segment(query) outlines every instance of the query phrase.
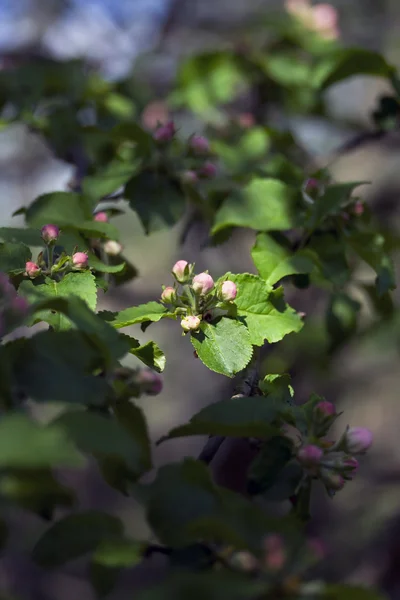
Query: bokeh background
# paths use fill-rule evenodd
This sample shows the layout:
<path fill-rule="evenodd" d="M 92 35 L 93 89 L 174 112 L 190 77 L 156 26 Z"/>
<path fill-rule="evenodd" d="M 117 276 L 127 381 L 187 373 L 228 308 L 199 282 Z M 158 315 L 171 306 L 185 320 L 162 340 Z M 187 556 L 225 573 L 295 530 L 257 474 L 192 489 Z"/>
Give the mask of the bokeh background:
<path fill-rule="evenodd" d="M 273 371 L 285 362 L 285 352 L 302 355 L 292 368 L 293 385 L 300 401 L 313 391 L 336 403 L 346 413 L 339 421 L 341 429 L 348 423 L 369 427 L 375 434 L 375 445 L 364 461 L 356 480 L 331 501 L 322 494 L 315 496 L 313 532 L 324 540 L 329 554 L 319 573 L 329 579 L 378 585 L 392 598 L 400 598 L 400 478 L 399 329 L 390 325 L 346 344 L 327 369 L 318 362 L 318 327 L 307 331 L 300 342 L 290 339 L 281 354 L 266 356 L 264 367 Z M 61 60 L 82 57 L 112 81 L 131 78 L 144 95 L 160 100 L 139 117 L 149 121 L 166 120 L 167 109 L 164 100 L 174 80 L 179 62 L 192 51 L 219 46 L 238 32 L 248 18 L 284 9 L 282 0 L 71 0 L 0 0 L 0 68 L 4 68 L 20 56 L 48 56 Z M 240 231 L 226 245 L 201 249 L 207 233 L 200 227 L 194 228 L 183 245 L 179 243 L 181 226 L 146 237 L 132 212 L 116 219 L 127 256 L 139 268 L 139 278 L 101 298 L 101 307 L 117 310 L 159 297 L 162 283 L 169 284 L 171 265 L 180 258 L 195 262 L 200 269 L 209 268 L 216 277 L 231 269 L 232 273 L 254 269 L 248 256 L 254 235 Z M 234 383 L 210 372 L 192 356 L 173 323 L 163 323 L 135 335 L 144 341 L 154 339 L 168 356 L 162 395 L 142 401 L 154 441 L 174 425 L 185 422 L 198 408 L 232 393 Z M 21 224 L 20 217 L 11 218 L 11 213 L 40 194 L 56 190 L 67 190 L 74 173 L 74 166 L 55 157 L 43 140 L 19 123 L 0 130 L 0 170 L 1 226 Z M 332 87 L 327 94 L 328 116 L 321 118 L 292 114 L 286 125 L 317 163 L 341 144 L 371 127 L 370 115 L 378 96 L 386 91 L 386 85 L 381 79 L 358 77 Z M 361 188 L 363 197 L 374 209 L 383 224 L 399 222 L 398 200 L 400 192 L 400 135 L 393 132 L 381 139 L 368 142 L 334 162 L 331 169 L 337 181 L 370 181 L 372 185 Z M 92 590 L 84 583 L 79 563 L 53 575 L 43 572 L 21 557 L 44 526 L 38 518 L 17 519 L 13 524 L 16 532 L 7 555 L 0 562 L 0 590 L 20 593 L 23 598 L 49 600 L 92 599 Z M 339 13 L 340 36 L 346 45 L 358 45 L 383 52 L 390 62 L 400 68 L 400 3 L 396 0 L 332 0 Z M 103 487 L 94 468 L 78 475 L 66 473 L 62 476 L 78 487 L 81 506 L 102 508 L 122 515 L 131 534 L 141 536 L 149 534 L 138 507 Z M 156 465 L 200 452 L 204 439 L 174 441 L 153 450 Z M 289 302 L 311 318 L 323 313 L 324 300 L 304 291 L 289 290 Z M 200 121 L 183 111 L 174 117 L 183 135 L 199 131 Z M 144 584 L 134 577 L 120 586 L 116 597 L 135 597 L 131 585 Z M 368 269 L 359 276 L 371 277 Z"/>

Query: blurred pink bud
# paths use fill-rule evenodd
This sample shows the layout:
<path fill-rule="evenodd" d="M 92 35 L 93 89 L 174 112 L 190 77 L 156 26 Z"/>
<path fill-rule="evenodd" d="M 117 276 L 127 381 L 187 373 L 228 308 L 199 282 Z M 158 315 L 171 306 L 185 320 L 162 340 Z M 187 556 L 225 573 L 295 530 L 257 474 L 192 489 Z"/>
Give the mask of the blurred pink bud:
<path fill-rule="evenodd" d="M 149 395 L 155 395 L 159 394 L 162 390 L 163 386 L 163 382 L 161 376 L 155 372 L 150 369 L 141 369 L 137 374 L 135 378 L 136 383 L 140 385 L 142 389 L 142 393 Z"/>
<path fill-rule="evenodd" d="M 18 314 L 19 317 L 24 317 L 27 313 L 29 310 L 29 305 L 28 301 L 24 298 L 19 296 L 16 296 L 13 300 L 10 307 L 13 312 L 17 314 Z"/>
<path fill-rule="evenodd" d="M 321 472 L 322 479 L 326 486 L 328 490 L 334 491 L 338 491 L 344 488 L 345 483 L 345 479 L 339 474 L 329 470 L 325 469 Z"/>
<path fill-rule="evenodd" d="M 274 571 L 279 570 L 284 566 L 286 559 L 285 547 L 283 538 L 278 534 L 269 534 L 263 541 L 263 545 L 265 552 L 265 564 L 267 568 Z"/>
<path fill-rule="evenodd" d="M 339 38 L 338 21 L 338 13 L 335 7 L 327 3 L 322 3 L 313 7 L 313 20 L 315 29 L 324 37 L 331 39 Z"/>
<path fill-rule="evenodd" d="M 154 132 L 153 137 L 155 141 L 163 143 L 170 142 L 173 138 L 176 132 L 175 126 L 173 121 L 170 121 L 164 125 L 162 125 Z"/>
<path fill-rule="evenodd" d="M 317 466 L 320 462 L 322 458 L 324 453 L 322 449 L 314 445 L 310 444 L 305 446 L 304 446 L 298 451 L 297 456 L 298 461 L 304 466 L 307 467 Z"/>
<path fill-rule="evenodd" d="M 199 294 L 203 296 L 210 292 L 214 287 L 214 280 L 209 274 L 204 272 L 197 275 L 193 278 L 193 282 L 192 287 L 195 293 Z"/>
<path fill-rule="evenodd" d="M 42 227 L 41 232 L 42 237 L 43 241 L 47 244 L 55 241 L 58 239 L 60 232 L 59 228 L 56 225 L 52 224 L 47 224 Z"/>
<path fill-rule="evenodd" d="M 183 318 L 181 322 L 181 326 L 182 328 L 185 332 L 192 331 L 196 331 L 199 329 L 200 325 L 201 322 L 199 317 L 195 316 L 188 316 L 184 318 Z"/>
<path fill-rule="evenodd" d="M 358 460 L 353 457 L 348 457 L 350 458 L 347 458 L 342 461 L 342 465 L 344 469 L 350 471 L 352 475 L 355 475 L 359 467 L 359 464 Z"/>
<path fill-rule="evenodd" d="M 309 549 L 315 556 L 318 560 L 322 560 L 326 555 L 326 547 L 324 543 L 318 538 L 312 538 L 308 540 L 307 544 L 309 548 Z"/>
<path fill-rule="evenodd" d="M 159 123 L 164 124 L 168 121 L 169 115 L 167 106 L 164 101 L 155 101 L 148 104 L 145 108 L 141 116 L 141 120 L 143 125 L 147 128 L 152 130 L 156 128 Z"/>
<path fill-rule="evenodd" d="M 323 400 L 323 401 L 319 402 L 314 408 L 314 412 L 319 416 L 325 417 L 329 417 L 335 415 L 336 415 L 336 407 L 331 402 Z"/>
<path fill-rule="evenodd" d="M 86 253 L 82 252 L 78 252 L 74 254 L 73 253 L 72 259 L 73 265 L 78 268 L 83 268 L 87 267 L 88 263 L 88 256 Z"/>
<path fill-rule="evenodd" d="M 184 283 L 188 280 L 190 272 L 190 266 L 188 262 L 184 260 L 180 260 L 175 263 L 175 264 L 172 269 L 172 273 L 176 279 L 179 283 Z"/>
<path fill-rule="evenodd" d="M 191 185 L 195 184 L 198 180 L 198 177 L 195 171 L 191 170 L 186 170 L 182 175 L 182 179 L 183 183 L 185 183 Z"/>
<path fill-rule="evenodd" d="M 238 116 L 237 121 L 240 126 L 246 129 L 246 128 L 250 128 L 255 125 L 255 120 L 254 116 L 250 113 L 243 113 Z"/>
<path fill-rule="evenodd" d="M 177 297 L 176 290 L 172 287 L 169 286 L 164 289 L 161 295 L 161 298 L 163 302 L 172 304 L 176 301 Z"/>
<path fill-rule="evenodd" d="M 208 140 L 203 136 L 195 135 L 190 138 L 189 145 L 190 149 L 197 155 L 204 155 L 210 153 L 210 146 Z"/>
<path fill-rule="evenodd" d="M 29 261 L 26 264 L 26 269 L 25 267 L 26 275 L 31 278 L 35 278 L 41 274 L 41 269 L 36 263 Z"/>
<path fill-rule="evenodd" d="M 237 293 L 237 287 L 235 283 L 229 280 L 223 282 L 219 296 L 222 301 L 231 301 L 235 300 Z"/>
<path fill-rule="evenodd" d="M 109 240 L 104 243 L 103 249 L 106 254 L 110 256 L 117 256 L 121 253 L 123 249 L 122 245 L 118 242 L 114 240 Z"/>
<path fill-rule="evenodd" d="M 108 222 L 108 216 L 106 212 L 102 211 L 97 213 L 94 216 L 94 221 L 101 222 Z"/>
<path fill-rule="evenodd" d="M 206 162 L 199 170 L 198 172 L 199 176 L 204 178 L 208 178 L 210 179 L 215 177 L 217 173 L 217 169 L 215 165 L 214 164 L 210 162 Z"/>
<path fill-rule="evenodd" d="M 357 427 L 352 427 L 354 428 L 349 428 L 346 432 L 344 440 L 345 451 L 351 454 L 360 454 L 365 452 L 369 449 L 372 444 L 373 440 L 373 434 L 369 429 L 365 428 Z"/>
<path fill-rule="evenodd" d="M 361 216 L 364 212 L 365 210 L 364 203 L 359 201 L 357 202 L 356 202 L 353 209 L 354 213 L 357 216 Z"/>

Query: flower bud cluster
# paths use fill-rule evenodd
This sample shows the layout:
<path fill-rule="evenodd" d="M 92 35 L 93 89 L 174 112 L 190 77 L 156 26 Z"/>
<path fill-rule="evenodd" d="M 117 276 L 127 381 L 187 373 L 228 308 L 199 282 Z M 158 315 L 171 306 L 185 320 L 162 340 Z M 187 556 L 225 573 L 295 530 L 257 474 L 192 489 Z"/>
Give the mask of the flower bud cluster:
<path fill-rule="evenodd" d="M 190 264 L 184 260 L 180 260 L 172 267 L 172 273 L 175 280 L 174 286 L 164 287 L 161 296 L 161 301 L 170 307 L 173 312 L 181 317 L 181 326 L 184 333 L 199 331 L 202 320 L 209 321 L 218 314 L 224 314 L 231 303 L 235 300 L 237 293 L 237 286 L 233 281 L 227 280 L 215 283 L 211 275 L 207 271 L 194 275 L 194 264 Z"/>
<path fill-rule="evenodd" d="M 5 273 L 0 273 L 0 337 L 2 337 L 16 327 L 21 326 L 29 311 L 29 305 L 26 299 L 18 296 L 16 291 L 9 278 Z"/>
<path fill-rule="evenodd" d="M 312 477 L 321 479 L 329 495 L 333 496 L 338 491 L 342 489 L 347 481 L 353 479 L 359 467 L 358 460 L 353 456 L 363 454 L 372 446 L 373 437 L 371 431 L 362 427 L 347 428 L 341 437 L 337 442 L 328 442 L 321 439 L 327 432 L 338 415 L 333 404 L 326 401 L 320 401 L 314 406 L 311 419 L 309 440 L 301 446 L 297 453 L 297 459 L 308 475 Z"/>

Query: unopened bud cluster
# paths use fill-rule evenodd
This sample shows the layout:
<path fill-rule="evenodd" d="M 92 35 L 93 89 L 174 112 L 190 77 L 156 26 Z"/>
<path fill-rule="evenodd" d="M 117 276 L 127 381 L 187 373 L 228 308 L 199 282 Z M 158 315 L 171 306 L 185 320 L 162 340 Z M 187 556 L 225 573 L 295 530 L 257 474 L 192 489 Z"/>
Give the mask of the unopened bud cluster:
<path fill-rule="evenodd" d="M 353 479 L 359 467 L 358 460 L 353 456 L 363 454 L 372 446 L 373 437 L 371 431 L 362 427 L 347 428 L 341 437 L 337 442 L 328 442 L 322 439 L 338 416 L 332 403 L 325 401 L 320 401 L 314 406 L 310 428 L 309 440 L 301 446 L 297 453 L 297 459 L 309 476 L 321 479 L 329 495 L 333 496 L 338 491 L 342 489 L 347 481 Z"/>
<path fill-rule="evenodd" d="M 227 280 L 215 283 L 211 275 L 207 271 L 194 275 L 194 264 L 190 264 L 184 260 L 180 260 L 172 267 L 172 273 L 175 280 L 174 286 L 164 287 L 161 297 L 161 301 L 168 306 L 171 310 L 181 317 L 181 326 L 184 333 L 198 331 L 203 320 L 210 321 L 220 310 L 222 315 L 229 304 L 235 300 L 237 293 L 237 286 L 233 281 Z"/>
<path fill-rule="evenodd" d="M 18 296 L 16 291 L 9 278 L 5 273 L 0 273 L 0 337 L 2 337 L 16 327 L 22 325 L 29 311 L 29 305 L 25 298 Z"/>

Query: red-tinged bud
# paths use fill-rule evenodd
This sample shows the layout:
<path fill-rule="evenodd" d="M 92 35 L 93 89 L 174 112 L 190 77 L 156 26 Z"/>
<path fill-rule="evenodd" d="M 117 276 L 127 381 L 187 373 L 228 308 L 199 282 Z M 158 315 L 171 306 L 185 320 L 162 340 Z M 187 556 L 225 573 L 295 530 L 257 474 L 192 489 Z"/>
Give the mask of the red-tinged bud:
<path fill-rule="evenodd" d="M 161 376 L 155 372 L 150 369 L 140 369 L 137 374 L 135 378 L 135 382 L 140 385 L 142 393 L 149 395 L 158 395 L 162 390 L 163 386 L 163 382 Z"/>
<path fill-rule="evenodd" d="M 196 331 L 199 329 L 201 322 L 199 317 L 195 316 L 188 316 L 183 319 L 182 318 L 181 325 L 182 329 L 186 332 L 192 331 Z"/>
<path fill-rule="evenodd" d="M 109 256 L 116 256 L 120 255 L 123 249 L 122 245 L 118 242 L 114 240 L 109 240 L 104 243 L 103 248 L 104 252 Z"/>
<path fill-rule="evenodd" d="M 86 268 L 88 265 L 88 256 L 86 253 L 82 252 L 77 252 L 72 256 L 72 260 L 73 264 L 76 268 L 81 268 L 79 269 Z"/>
<path fill-rule="evenodd" d="M 97 213 L 94 216 L 94 221 L 99 222 L 108 222 L 108 216 L 106 212 L 102 211 Z"/>
<path fill-rule="evenodd" d="M 304 446 L 298 451 L 297 456 L 298 461 L 305 467 L 313 467 L 319 465 L 320 462 L 324 454 L 323 450 L 317 446 L 311 444 Z"/>
<path fill-rule="evenodd" d="M 237 287 L 235 283 L 229 280 L 223 282 L 219 295 L 220 300 L 225 301 L 234 301 L 237 295 Z"/>
<path fill-rule="evenodd" d="M 36 263 L 29 261 L 26 263 L 26 275 L 31 278 L 35 278 L 41 274 L 41 269 Z"/>
<path fill-rule="evenodd" d="M 334 415 L 336 415 L 336 407 L 330 402 L 325 400 L 320 402 L 314 407 L 314 412 L 316 416 L 321 417 L 330 417 Z"/>
<path fill-rule="evenodd" d="M 217 174 L 217 168 L 214 164 L 210 162 L 207 162 L 199 169 L 198 174 L 200 177 L 210 179 L 214 178 Z"/>
<path fill-rule="evenodd" d="M 175 264 L 172 269 L 172 273 L 177 281 L 180 283 L 185 283 L 188 281 L 190 274 L 190 266 L 188 262 L 184 260 L 180 260 L 175 263 Z"/>
<path fill-rule="evenodd" d="M 316 199 L 323 195 L 324 191 L 324 187 L 322 183 L 318 180 L 314 178 L 308 178 L 304 183 L 302 187 L 302 193 L 304 201 L 309 204 L 313 204 Z"/>
<path fill-rule="evenodd" d="M 198 182 L 198 177 L 195 171 L 191 170 L 186 170 L 182 175 L 182 182 L 189 185 L 193 185 Z"/>
<path fill-rule="evenodd" d="M 162 125 L 154 132 L 153 136 L 154 140 L 160 143 L 166 143 L 170 142 L 173 138 L 176 132 L 175 126 L 173 121 L 170 121 L 164 125 Z"/>
<path fill-rule="evenodd" d="M 193 278 L 193 282 L 192 287 L 195 293 L 203 296 L 210 292 L 214 287 L 214 281 L 212 277 L 207 273 L 204 272 L 197 275 Z"/>
<path fill-rule="evenodd" d="M 345 452 L 352 454 L 360 454 L 365 453 L 369 449 L 372 444 L 373 440 L 373 434 L 369 429 L 365 428 L 357 427 L 348 428 L 345 434 L 343 444 Z"/>
<path fill-rule="evenodd" d="M 245 129 L 252 128 L 255 124 L 255 120 L 254 116 L 250 113 L 242 113 L 242 114 L 238 116 L 237 121 L 240 126 Z"/>
<path fill-rule="evenodd" d="M 195 135 L 191 137 L 189 142 L 189 146 L 193 153 L 197 155 L 205 155 L 209 154 L 210 150 L 210 146 L 208 140 L 203 136 Z"/>
<path fill-rule="evenodd" d="M 177 298 L 176 290 L 172 287 L 169 286 L 164 289 L 161 295 L 161 300 L 165 303 L 174 304 Z"/>
<path fill-rule="evenodd" d="M 48 244 L 55 242 L 58 239 L 60 232 L 59 228 L 56 225 L 52 224 L 47 224 L 42 227 L 41 232 L 42 238 L 45 243 Z"/>
<path fill-rule="evenodd" d="M 328 469 L 323 469 L 321 472 L 321 476 L 324 483 L 329 493 L 330 492 L 334 492 L 339 491 L 344 488 L 345 483 L 345 479 L 339 474 L 335 472 Z"/>
<path fill-rule="evenodd" d="M 286 557 L 285 546 L 283 538 L 278 534 L 270 534 L 265 538 L 263 542 L 263 546 L 265 551 L 265 556 L 264 561 L 266 566 L 269 570 L 276 571 L 280 570 L 284 565 L 286 561 Z"/>
<path fill-rule="evenodd" d="M 342 466 L 343 470 L 347 472 L 351 475 L 354 476 L 358 470 L 359 466 L 359 464 L 358 460 L 353 457 L 348 457 L 342 461 Z"/>
<path fill-rule="evenodd" d="M 353 209 L 353 211 L 356 216 L 360 216 L 364 213 L 365 209 L 364 203 L 360 201 L 357 201 L 354 206 Z"/>

